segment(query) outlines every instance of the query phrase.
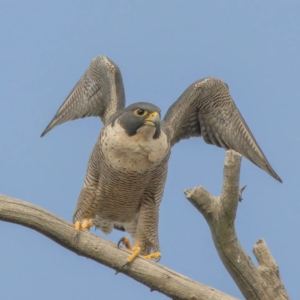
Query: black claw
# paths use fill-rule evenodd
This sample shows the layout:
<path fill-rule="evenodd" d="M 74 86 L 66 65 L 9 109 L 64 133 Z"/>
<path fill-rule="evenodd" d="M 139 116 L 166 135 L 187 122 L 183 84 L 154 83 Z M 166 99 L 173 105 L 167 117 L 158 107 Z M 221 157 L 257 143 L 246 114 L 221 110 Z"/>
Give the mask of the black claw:
<path fill-rule="evenodd" d="M 127 261 L 127 262 L 123 264 L 120 268 L 120 270 L 124 268 L 125 266 L 129 264 L 129 261 Z M 117 275 L 119 272 L 120 271 L 116 271 L 115 275 Z"/>
<path fill-rule="evenodd" d="M 75 234 L 74 232 L 73 240 L 75 243 L 78 242 L 79 234 L 79 230 L 76 230 Z"/>
<path fill-rule="evenodd" d="M 161 258 L 162 257 L 160 257 L 156 259 L 156 262 L 159 262 Z"/>
<path fill-rule="evenodd" d="M 118 242 L 117 246 L 118 246 L 119 249 L 120 247 L 120 245 L 123 241 L 124 243 L 125 237 L 122 237 Z"/>
<path fill-rule="evenodd" d="M 126 263 L 122 265 L 120 269 L 122 269 L 129 264 L 129 261 L 126 262 Z"/>

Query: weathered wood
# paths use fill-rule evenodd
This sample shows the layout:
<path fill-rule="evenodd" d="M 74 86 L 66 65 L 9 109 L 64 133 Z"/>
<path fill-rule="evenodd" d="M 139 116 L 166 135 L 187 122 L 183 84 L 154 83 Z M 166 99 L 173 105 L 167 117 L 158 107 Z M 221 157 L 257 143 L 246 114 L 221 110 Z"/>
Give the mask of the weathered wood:
<path fill-rule="evenodd" d="M 125 249 L 118 249 L 116 245 L 91 233 L 82 231 L 78 240 L 74 241 L 74 230 L 73 225 L 43 209 L 30 203 L 5 196 L 0 194 L 0 220 L 19 224 L 36 230 L 66 248 L 80 255 L 84 256 L 124 274 L 147 286 L 151 289 L 162 293 L 174 299 L 197 300 L 230 300 L 237 299 L 213 288 L 194 281 L 163 266 L 138 257 L 131 265 L 123 269 L 120 268 L 130 253 Z M 220 258 L 246 299 L 275 300 L 290 299 L 279 276 L 279 269 L 266 244 L 262 239 L 256 243 L 253 252 L 260 266 L 256 267 L 241 246 L 237 237 L 234 225 L 238 204 L 242 197 L 243 188 L 239 189 L 239 181 L 241 156 L 232 150 L 227 152 L 224 167 L 223 189 L 220 197 L 214 197 L 202 187 L 186 190 L 185 194 L 187 198 L 205 218 L 211 230 L 212 237 Z"/>
<path fill-rule="evenodd" d="M 269 250 L 263 240 L 259 240 L 254 247 L 254 252 L 259 264 L 258 268 L 254 265 L 249 257 L 240 244 L 237 237 L 234 225 L 238 203 L 241 198 L 241 194 L 244 188 L 239 189 L 239 180 L 241 159 L 241 155 L 229 149 L 226 154 L 224 169 L 223 189 L 221 195 L 218 197 L 211 196 L 202 186 L 192 189 L 185 190 L 185 194 L 187 198 L 198 210 L 205 218 L 210 228 L 214 243 L 220 257 L 224 265 L 246 299 L 275 300 L 290 299 L 280 279 L 278 267 Z"/>
<path fill-rule="evenodd" d="M 0 220 L 19 224 L 33 229 L 41 233 L 66 248 L 82 256 L 92 259 L 97 262 L 107 266 L 132 278 L 147 286 L 151 289 L 162 293 L 174 299 L 197 300 L 232 300 L 237 299 L 215 289 L 192 280 L 161 265 L 139 257 L 128 267 L 120 269 L 128 257 L 129 253 L 125 248 L 118 249 L 116 245 L 108 241 L 88 232 L 81 232 L 78 241 L 74 243 L 74 230 L 73 225 L 43 209 L 30 203 L 2 195 L 0 195 Z"/>

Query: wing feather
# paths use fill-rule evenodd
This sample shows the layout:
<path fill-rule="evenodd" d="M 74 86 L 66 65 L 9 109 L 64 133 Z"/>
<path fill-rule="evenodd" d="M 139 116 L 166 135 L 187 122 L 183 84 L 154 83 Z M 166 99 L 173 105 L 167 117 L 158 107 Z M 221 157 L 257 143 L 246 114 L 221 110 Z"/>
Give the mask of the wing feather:
<path fill-rule="evenodd" d="M 167 133 L 172 146 L 182 139 L 186 139 L 193 137 L 202 136 L 206 143 L 211 144 L 227 149 L 232 149 L 236 151 L 264 170 L 277 180 L 283 182 L 273 169 L 258 144 L 231 97 L 227 85 L 219 79 L 213 78 L 206 78 L 196 82 L 186 89 L 180 97 L 169 109 L 164 118 L 163 124 L 163 128 Z"/>
<path fill-rule="evenodd" d="M 64 102 L 58 110 L 54 117 L 44 131 L 41 136 L 43 136 L 53 128 L 58 125 L 71 120 L 93 116 L 100 116 L 104 124 L 116 113 L 125 108 L 125 95 L 122 77 L 121 73 L 117 65 L 105 56 L 98 56 L 92 60 L 91 64 L 84 74 L 71 91 Z"/>

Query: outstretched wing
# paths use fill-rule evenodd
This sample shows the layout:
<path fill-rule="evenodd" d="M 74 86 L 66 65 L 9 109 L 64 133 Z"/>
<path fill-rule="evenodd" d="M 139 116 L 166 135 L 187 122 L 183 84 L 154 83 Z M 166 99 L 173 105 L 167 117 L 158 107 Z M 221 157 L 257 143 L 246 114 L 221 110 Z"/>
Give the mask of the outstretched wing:
<path fill-rule="evenodd" d="M 202 136 L 206 143 L 212 144 L 225 149 L 232 149 L 236 151 L 264 170 L 277 180 L 282 182 L 280 178 L 272 168 L 240 113 L 229 93 L 228 86 L 220 80 L 215 78 L 206 78 L 196 82 L 187 88 L 177 101 L 170 107 L 164 118 L 163 124 L 163 128 L 168 135 L 172 146 L 182 139 L 187 139 L 191 137 Z"/>
<path fill-rule="evenodd" d="M 124 109 L 125 105 L 125 96 L 123 82 L 120 70 L 117 65 L 108 58 L 104 56 L 99 56 L 93 59 L 88 69 L 77 83 L 65 100 L 50 123 L 43 132 L 41 136 L 43 136 L 54 127 L 68 121 L 91 116 L 100 116 L 104 124 L 117 112 Z"/>

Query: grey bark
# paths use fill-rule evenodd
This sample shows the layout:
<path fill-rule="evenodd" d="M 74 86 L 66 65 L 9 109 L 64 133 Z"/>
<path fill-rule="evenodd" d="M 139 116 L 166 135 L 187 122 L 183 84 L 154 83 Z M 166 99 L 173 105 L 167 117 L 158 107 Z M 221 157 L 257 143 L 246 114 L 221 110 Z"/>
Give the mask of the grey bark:
<path fill-rule="evenodd" d="M 118 249 L 116 244 L 101 238 L 88 232 L 82 231 L 80 233 L 78 241 L 74 242 L 74 225 L 33 204 L 2 195 L 0 195 L 0 220 L 14 223 L 31 228 L 43 234 L 62 246 L 74 252 L 79 255 L 92 259 L 97 262 L 109 267 L 130 277 L 149 287 L 151 290 L 155 290 L 164 294 L 174 299 L 197 300 L 236 300 L 236 298 L 225 294 L 213 288 L 192 280 L 161 265 L 139 257 L 129 266 L 123 269 L 119 268 L 123 265 L 130 253 L 129 251 L 123 248 Z"/>
<path fill-rule="evenodd" d="M 256 267 L 241 246 L 237 237 L 234 225 L 238 204 L 241 199 L 242 193 L 245 187 L 239 189 L 239 180 L 241 160 L 241 155 L 232 150 L 228 150 L 226 155 L 224 167 L 224 172 L 222 193 L 219 197 L 215 197 L 210 194 L 201 186 L 193 189 L 188 189 L 184 192 L 187 198 L 198 210 L 204 217 L 209 225 L 214 243 L 220 257 L 224 265 L 246 299 L 273 300 L 290 299 L 280 278 L 278 267 L 263 239 L 260 239 L 255 245 L 253 251 L 260 266 Z"/>
<path fill-rule="evenodd" d="M 18 224 L 31 228 L 43 234 L 57 243 L 79 255 L 84 256 L 124 274 L 147 286 L 152 290 L 160 292 L 173 299 L 196 300 L 232 300 L 237 299 L 213 288 L 192 280 L 161 265 L 139 257 L 129 266 L 123 269 L 121 267 L 130 253 L 125 249 L 118 249 L 115 244 L 85 231 L 81 231 L 78 241 L 74 241 L 74 229 L 73 225 L 43 209 L 27 202 L 0 194 L 0 220 Z M 254 254 L 260 266 L 255 267 L 237 240 L 234 224 L 238 203 L 243 189 L 239 189 L 239 180 L 241 156 L 233 151 L 227 151 L 224 168 L 224 175 L 223 190 L 220 197 L 213 197 L 202 187 L 186 190 L 185 194 L 189 201 L 202 213 L 209 225 L 216 248 L 223 263 L 243 294 L 246 299 L 275 299 L 290 299 L 280 279 L 278 268 L 275 261 L 263 240 L 259 240 L 254 247 Z"/>

